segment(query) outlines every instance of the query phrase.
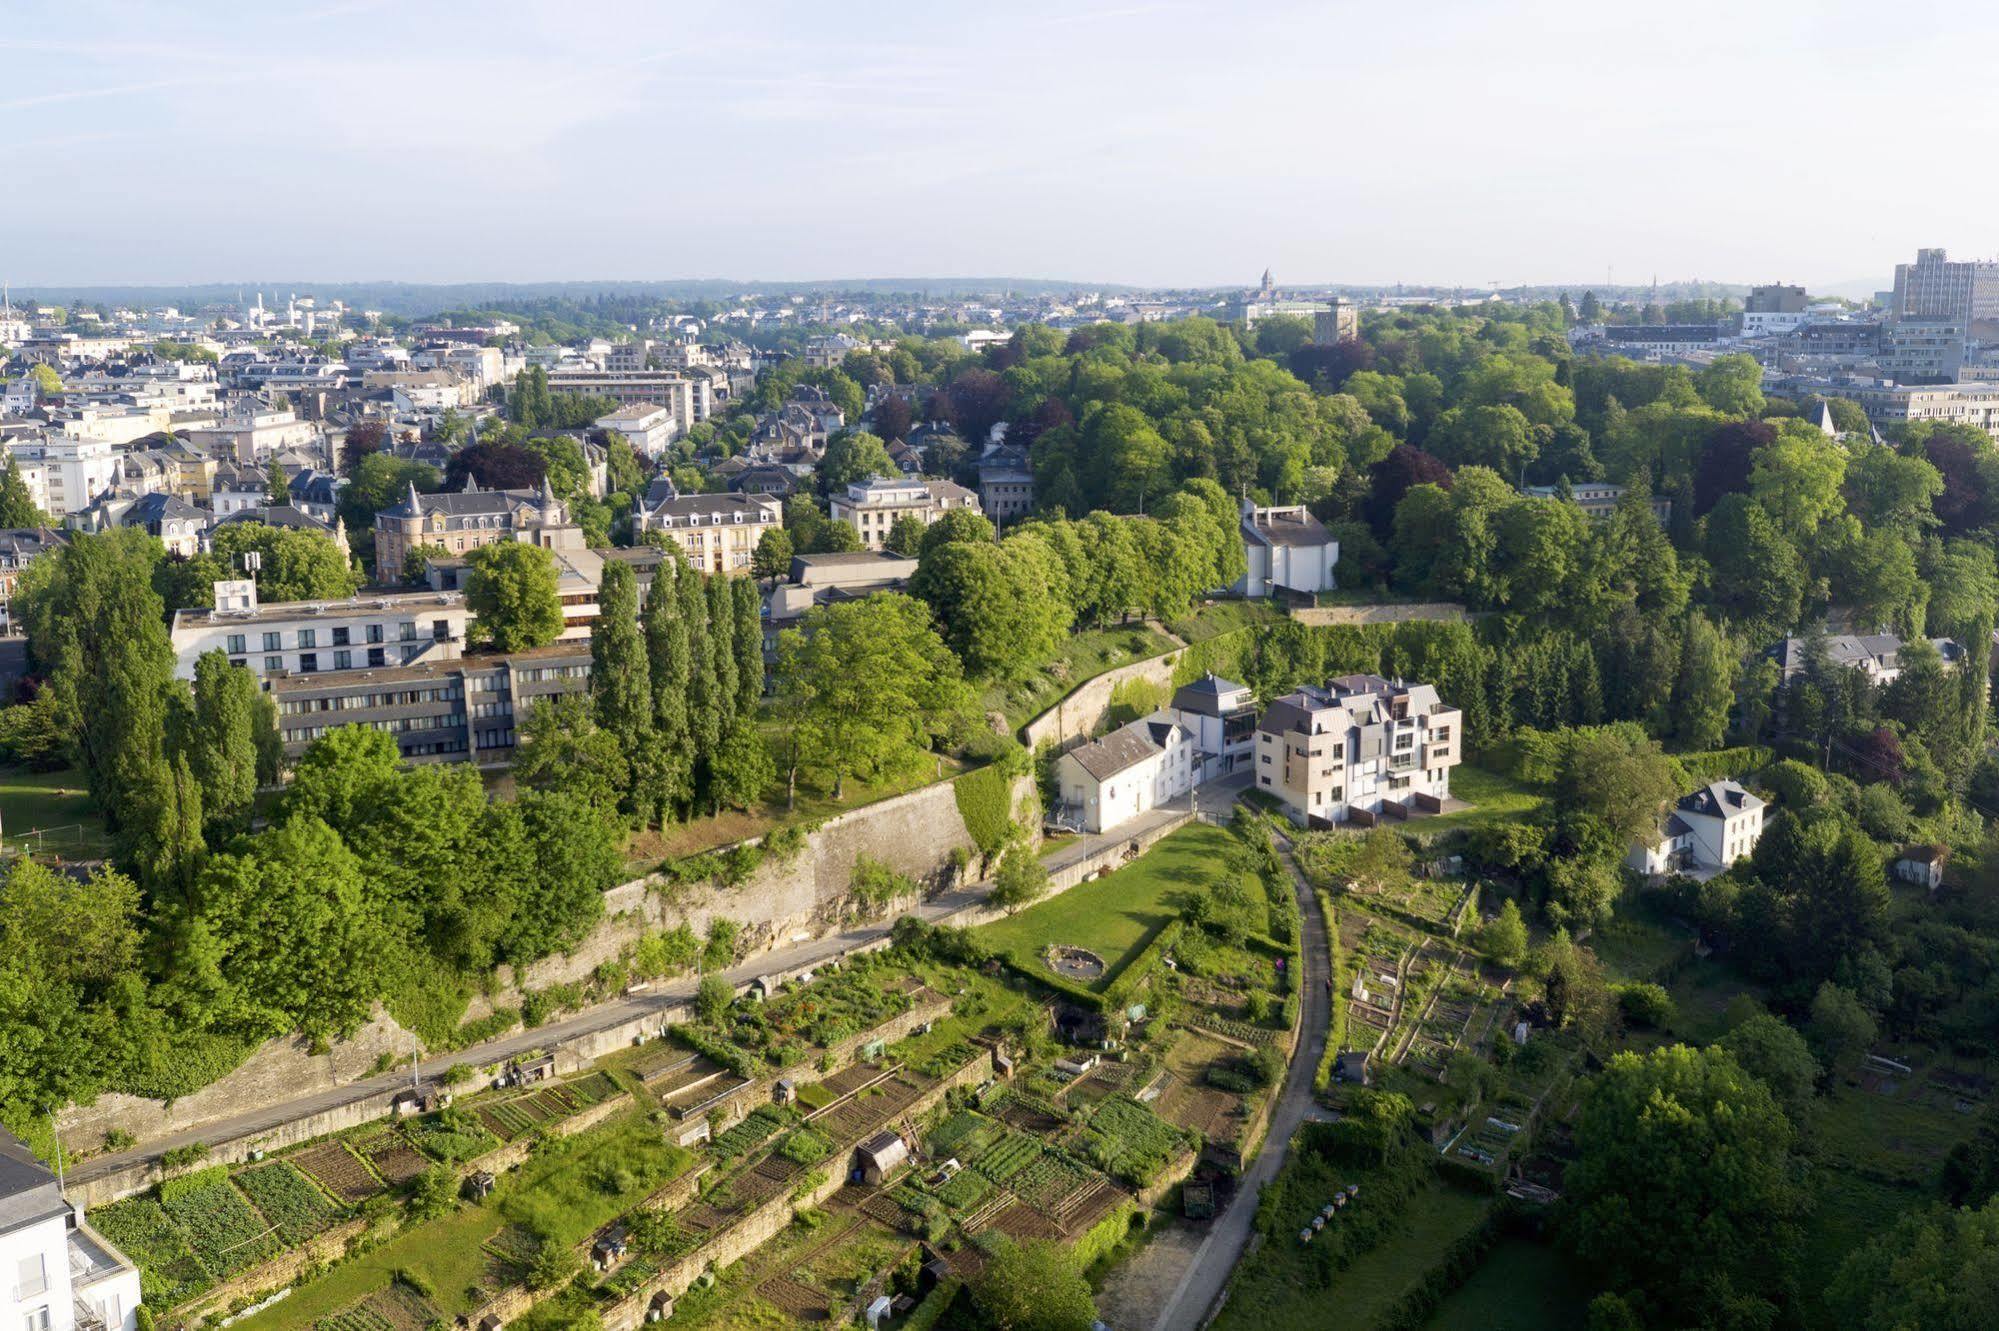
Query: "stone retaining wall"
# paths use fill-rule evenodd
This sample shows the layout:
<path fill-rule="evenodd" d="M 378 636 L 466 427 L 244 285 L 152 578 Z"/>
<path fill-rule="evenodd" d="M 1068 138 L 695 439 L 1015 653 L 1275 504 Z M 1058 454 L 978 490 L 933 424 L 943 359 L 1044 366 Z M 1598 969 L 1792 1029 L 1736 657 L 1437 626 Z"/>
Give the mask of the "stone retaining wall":
<path fill-rule="evenodd" d="M 213 1288 L 172 1310 L 171 1322 L 191 1326 L 212 1315 L 223 1314 L 240 1299 L 264 1296 L 292 1283 L 302 1271 L 319 1263 L 335 1261 L 345 1253 L 350 1242 L 368 1231 L 374 1221 L 358 1217 L 329 1230 Z"/>
<path fill-rule="evenodd" d="M 1294 608 L 1288 613 L 1294 621 L 1309 626 L 1350 626 L 1418 621 L 1467 622 L 1478 617 L 1461 604 L 1445 602 L 1405 602 L 1302 608 Z"/>
<path fill-rule="evenodd" d="M 1088 738 L 1103 721 L 1117 687 L 1138 680 L 1172 691 L 1174 671 L 1183 649 L 1175 649 L 1164 654 L 1117 667 L 1087 680 L 1042 714 L 1031 720 L 1022 729 L 1022 739 L 1031 750 L 1047 742 L 1063 748 L 1069 741 Z"/>
<path fill-rule="evenodd" d="M 641 1326 L 653 1295 L 663 1290 L 678 1299 L 706 1269 L 726 1267 L 741 1259 L 788 1226 L 797 1210 L 822 1204 L 844 1185 L 844 1165 L 853 1148 L 870 1133 L 837 1144 L 828 1178 L 802 1195 L 784 1194 L 772 1199 L 602 1313 L 603 1331 L 634 1331 Z M 992 1078 L 991 1053 L 984 1052 L 922 1095 L 897 1117 L 918 1118 L 943 1100 L 951 1090 Z"/>

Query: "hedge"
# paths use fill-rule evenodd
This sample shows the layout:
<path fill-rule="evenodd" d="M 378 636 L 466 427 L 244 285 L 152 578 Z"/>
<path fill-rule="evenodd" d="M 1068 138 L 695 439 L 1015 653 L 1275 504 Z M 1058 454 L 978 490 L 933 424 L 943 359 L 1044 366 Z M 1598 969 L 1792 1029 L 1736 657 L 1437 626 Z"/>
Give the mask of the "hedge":
<path fill-rule="evenodd" d="M 959 777 L 954 783 L 954 794 L 957 806 L 968 833 L 982 856 L 990 860 L 1004 847 L 1012 826 L 1011 777 L 1006 764 L 996 763 Z"/>

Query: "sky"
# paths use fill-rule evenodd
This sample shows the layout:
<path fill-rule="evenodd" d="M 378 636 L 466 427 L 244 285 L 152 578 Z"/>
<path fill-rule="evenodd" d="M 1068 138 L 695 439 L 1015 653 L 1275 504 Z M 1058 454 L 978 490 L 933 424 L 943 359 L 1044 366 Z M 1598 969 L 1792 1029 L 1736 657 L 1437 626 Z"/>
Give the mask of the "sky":
<path fill-rule="evenodd" d="M 1025 277 L 1161 286 L 1249 285 L 1269 266 L 1280 284 L 1409 282 L 1465 285 L 1705 280 L 1878 287 L 1921 245 L 1972 258 L 1999 253 L 1999 176 L 1974 164 L 1999 127 L 1999 103 L 1978 61 L 1999 31 L 1995 5 L 1686 1 L 1664 6 L 1500 0 L 1292 4 L 1234 0 L 768 3 L 265 0 L 0 0 L 0 276 L 16 287 L 90 283 Z"/>

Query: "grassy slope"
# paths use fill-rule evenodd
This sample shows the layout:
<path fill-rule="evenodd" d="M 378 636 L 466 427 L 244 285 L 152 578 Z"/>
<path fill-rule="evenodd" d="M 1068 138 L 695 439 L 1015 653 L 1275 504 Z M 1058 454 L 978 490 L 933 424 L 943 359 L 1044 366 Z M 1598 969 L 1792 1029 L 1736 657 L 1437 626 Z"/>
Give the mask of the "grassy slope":
<path fill-rule="evenodd" d="M 110 841 L 103 819 L 89 799 L 81 772 L 72 769 L 40 774 L 18 768 L 0 768 L 0 818 L 7 843 L 12 847 L 47 851 L 75 858 L 94 858 L 108 853 Z M 24 834 L 37 829 L 49 829 L 47 838 L 31 838 Z"/>
<path fill-rule="evenodd" d="M 1469 828 L 1533 818 L 1548 801 L 1544 794 L 1507 776 L 1465 763 L 1451 772 L 1451 789 L 1454 796 L 1472 805 L 1470 809 L 1437 817 L 1412 821 L 1407 827 L 1412 831 L 1428 834 L 1458 828 Z"/>
<path fill-rule="evenodd" d="M 1122 963 L 1179 913 L 1183 895 L 1204 889 L 1219 869 L 1221 852 L 1229 840 L 1225 832 L 1204 824 L 1194 824 L 1175 832 L 1135 862 L 1102 879 L 1081 885 L 979 931 L 987 944 L 1010 954 L 1023 970 L 1040 971 L 1042 950 L 1050 944 L 1082 946 L 1099 954 L 1108 967 L 1103 984 L 1115 977 Z"/>

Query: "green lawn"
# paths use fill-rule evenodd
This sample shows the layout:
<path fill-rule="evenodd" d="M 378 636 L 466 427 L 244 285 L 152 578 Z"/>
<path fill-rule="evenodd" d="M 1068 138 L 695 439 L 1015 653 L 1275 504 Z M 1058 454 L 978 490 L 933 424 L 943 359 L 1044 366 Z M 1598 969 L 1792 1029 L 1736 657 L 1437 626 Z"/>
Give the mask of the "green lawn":
<path fill-rule="evenodd" d="M 1136 861 L 1105 878 L 1073 888 L 1012 917 L 980 928 L 981 940 L 1009 955 L 1023 972 L 1045 973 L 1041 952 L 1050 944 L 1081 946 L 1096 952 L 1106 962 L 1107 972 L 1097 986 L 1100 991 L 1157 932 L 1178 915 L 1186 896 L 1204 891 L 1220 871 L 1229 836 L 1219 828 L 1194 823 L 1168 836 Z"/>
<path fill-rule="evenodd" d="M 1444 1300 L 1423 1331 L 1580 1331 L 1586 1324 L 1588 1292 L 1567 1260 L 1549 1245 L 1524 1239 L 1509 1239 L 1497 1244 L 1463 1286 Z"/>
<path fill-rule="evenodd" d="M 110 839 L 101 816 L 89 798 L 82 773 L 73 769 L 41 774 L 18 768 L 0 768 L 0 830 L 8 847 L 63 855 L 70 858 L 97 858 L 109 853 Z M 27 835 L 39 829 L 47 831 L 45 836 Z"/>
<path fill-rule="evenodd" d="M 491 1260 L 482 1246 L 508 1223 L 523 1224 L 565 1246 L 576 1244 L 689 1166 L 692 1155 L 665 1142 L 642 1110 L 635 1109 L 595 1129 L 535 1152 L 515 1171 L 503 1176 L 493 1195 L 476 1205 L 463 1205 L 450 1215 L 403 1229 L 382 1247 L 341 1265 L 273 1307 L 241 1323 L 246 1331 L 299 1331 L 389 1285 L 401 1268 L 417 1274 L 434 1290 L 437 1309 L 447 1319 L 472 1311 L 470 1292 Z"/>
<path fill-rule="evenodd" d="M 1107 670 L 1175 650 L 1174 642 L 1143 623 L 1124 626 L 1078 632 L 1068 639 L 1062 655 L 1022 681 L 989 684 L 982 695 L 983 710 L 1002 712 L 1015 729 L 1046 710 L 1078 685 Z"/>
<path fill-rule="evenodd" d="M 1925 1188 L 1897 1186 L 1859 1176 L 1844 1170 L 1819 1168 L 1810 1174 L 1815 1205 L 1805 1222 L 1799 1285 L 1808 1314 L 1803 1323 L 1809 1326 L 1834 1325 L 1829 1309 L 1822 1306 L 1824 1292 L 1839 1270 L 1846 1256 L 1855 1248 L 1889 1229 L 1901 1214 L 1928 1205 L 1935 1199 Z"/>
<path fill-rule="evenodd" d="M 1426 834 L 1533 818 L 1548 801 L 1543 793 L 1512 778 L 1466 763 L 1451 772 L 1451 788 L 1453 796 L 1473 806 L 1469 809 L 1436 817 L 1411 821 L 1408 825 L 1411 831 Z"/>
<path fill-rule="evenodd" d="M 1196 609 L 1189 614 L 1168 622 L 1168 629 L 1190 644 L 1254 625 L 1281 623 L 1288 617 L 1269 600 L 1225 600 Z"/>
<path fill-rule="evenodd" d="M 1610 979 L 1622 982 L 1651 980 L 1693 945 L 1693 937 L 1683 930 L 1677 930 L 1657 920 L 1644 901 L 1626 901 L 1610 921 L 1592 930 L 1586 942 L 1602 962 Z"/>

